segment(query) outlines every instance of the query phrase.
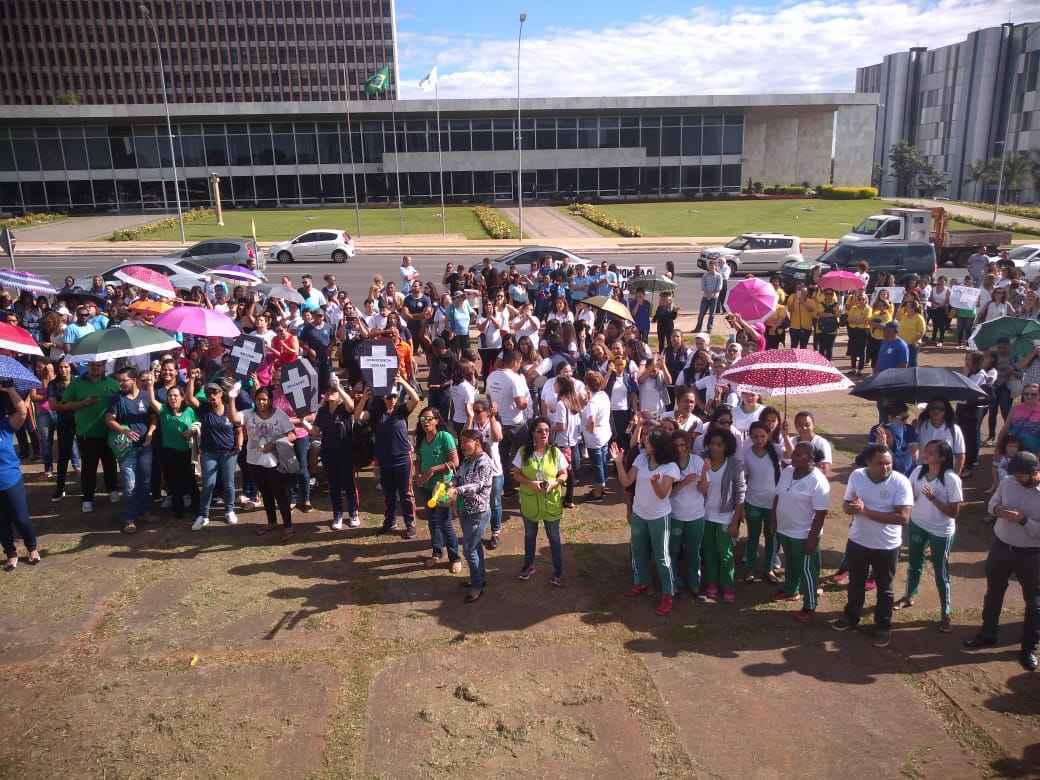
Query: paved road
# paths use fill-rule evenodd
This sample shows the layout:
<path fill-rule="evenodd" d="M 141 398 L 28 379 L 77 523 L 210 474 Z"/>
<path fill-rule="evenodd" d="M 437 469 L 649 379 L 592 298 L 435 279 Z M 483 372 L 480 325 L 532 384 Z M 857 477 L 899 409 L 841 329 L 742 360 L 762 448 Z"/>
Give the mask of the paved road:
<path fill-rule="evenodd" d="M 356 300 L 363 300 L 374 274 L 379 273 L 387 280 L 399 280 L 398 269 L 401 258 L 399 254 L 360 254 L 345 265 L 322 263 L 273 264 L 268 266 L 267 275 L 275 280 L 285 273 L 296 282 L 303 273 L 312 273 L 320 287 L 321 277 L 328 273 L 334 274 L 339 285 L 347 289 Z M 685 311 L 696 311 L 700 297 L 698 278 L 701 272 L 696 268 L 696 254 L 691 252 L 674 253 L 596 254 L 596 260 L 604 259 L 622 264 L 652 266 L 663 273 L 667 260 L 675 263 L 679 284 L 677 303 Z M 53 283 L 59 284 L 67 273 L 79 278 L 99 272 L 119 263 L 118 257 L 91 254 L 54 256 L 25 254 L 18 258 L 18 269 L 42 274 Z M 423 276 L 440 281 L 446 262 L 462 262 L 467 266 L 479 261 L 476 257 L 435 254 L 424 255 L 412 254 L 414 264 Z"/>
<path fill-rule="evenodd" d="M 902 198 L 901 200 L 923 208 L 941 207 L 954 216 L 965 216 L 977 219 L 992 221 L 993 215 L 992 208 L 988 209 L 972 207 L 946 201 L 923 199 Z M 1040 220 L 997 213 L 997 227 L 1009 227 L 1014 223 L 1034 229 L 1040 229 Z"/>

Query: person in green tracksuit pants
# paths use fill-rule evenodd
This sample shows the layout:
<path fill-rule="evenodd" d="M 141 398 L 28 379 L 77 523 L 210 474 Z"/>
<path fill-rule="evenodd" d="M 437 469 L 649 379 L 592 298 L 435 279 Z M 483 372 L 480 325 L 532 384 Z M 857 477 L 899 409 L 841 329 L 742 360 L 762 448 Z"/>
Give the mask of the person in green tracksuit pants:
<path fill-rule="evenodd" d="M 631 533 L 631 555 L 635 584 L 626 592 L 626 596 L 635 597 L 650 591 L 652 579 L 651 570 L 655 566 L 661 587 L 661 596 L 656 612 L 660 615 L 667 615 L 673 607 L 674 583 L 669 554 L 669 527 L 671 510 L 670 495 L 673 483 L 680 478 L 670 435 L 661 429 L 650 433 L 645 452 L 638 455 L 630 468 L 625 467 L 624 454 L 615 442 L 610 446 L 610 454 L 616 465 L 620 482 L 626 488 L 635 485 L 632 507 L 629 520 Z"/>
<path fill-rule="evenodd" d="M 770 430 L 767 423 L 755 420 L 748 428 L 748 436 L 741 448 L 747 486 L 746 499 L 744 507 L 747 526 L 747 538 L 743 563 L 747 571 L 744 579 L 744 583 L 754 583 L 759 577 L 777 583 L 772 566 L 777 547 L 773 509 L 777 483 L 781 472 L 782 448 L 770 440 Z M 765 548 L 761 575 L 757 574 L 758 564 L 758 544 L 760 536 L 764 536 Z"/>
<path fill-rule="evenodd" d="M 669 551 L 676 594 L 684 582 L 694 596 L 699 592 L 701 579 L 701 549 L 705 525 L 705 494 L 709 486 L 702 478 L 704 462 L 701 457 L 691 452 L 692 444 L 689 432 L 677 429 L 671 435 L 680 477 L 672 486 Z M 679 560 L 685 548 L 684 568 L 680 569 Z"/>
<path fill-rule="evenodd" d="M 785 584 L 774 593 L 773 600 L 795 600 L 800 590 L 802 595 L 802 609 L 794 615 L 796 620 L 805 623 L 811 621 L 817 606 L 817 589 L 821 566 L 819 546 L 820 536 L 829 507 L 830 484 L 822 471 L 815 466 L 812 443 L 803 441 L 796 444 L 791 454 L 792 465 L 784 469 L 780 477 L 774 502 L 774 512 L 777 522 L 777 534 L 785 555 Z"/>
<path fill-rule="evenodd" d="M 736 455 L 737 444 L 734 435 L 728 430 L 720 428 L 712 431 L 706 436 L 705 449 L 707 457 L 702 474 L 702 481 L 707 483 L 704 538 L 702 544 L 704 562 L 703 587 L 698 597 L 704 600 L 716 600 L 721 589 L 722 602 L 729 603 L 735 602 L 735 564 L 733 547 L 743 521 L 746 486 L 743 465 Z"/>
<path fill-rule="evenodd" d="M 963 498 L 962 482 L 954 470 L 954 455 L 951 446 L 943 440 L 933 440 L 926 445 L 921 458 L 922 464 L 912 471 L 910 477 L 914 498 L 908 529 L 908 569 L 905 595 L 894 604 L 893 609 L 903 609 L 913 606 L 923 572 L 925 548 L 929 548 L 941 609 L 940 630 L 947 633 L 951 631 L 951 597 L 949 559 L 955 532 L 956 520 Z"/>

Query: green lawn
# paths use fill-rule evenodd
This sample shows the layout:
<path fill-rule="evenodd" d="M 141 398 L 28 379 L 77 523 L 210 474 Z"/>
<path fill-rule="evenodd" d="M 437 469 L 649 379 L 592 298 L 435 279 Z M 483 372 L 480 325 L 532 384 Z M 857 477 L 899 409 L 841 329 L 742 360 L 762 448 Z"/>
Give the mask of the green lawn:
<path fill-rule="evenodd" d="M 598 208 L 626 223 L 639 226 L 645 236 L 731 236 L 750 231 L 789 233 L 808 238 L 839 238 L 865 217 L 880 211 L 892 203 L 883 200 L 838 201 L 810 199 L 791 200 L 699 202 L 695 201 L 619 204 L 597 204 Z M 582 219 L 604 236 L 617 236 L 613 233 Z M 970 225 L 951 221 L 953 229 L 973 229 Z M 1016 234 L 1016 239 L 1030 236 Z"/>
<path fill-rule="evenodd" d="M 357 234 L 357 219 L 353 208 L 327 208 L 321 209 L 225 210 L 224 215 L 225 227 L 219 227 L 210 220 L 187 223 L 185 227 L 188 240 L 193 241 L 224 236 L 250 236 L 251 220 L 255 220 L 258 241 L 279 241 L 291 238 L 309 229 L 320 228 L 342 229 L 352 234 Z M 404 227 L 402 232 L 400 218 L 397 208 L 361 208 L 361 236 L 413 234 L 441 234 L 440 207 L 410 207 L 403 209 Z M 469 206 L 449 206 L 446 210 L 447 232 L 461 234 L 470 239 L 487 239 L 487 235 Z M 177 240 L 179 236 L 178 228 L 173 228 L 147 234 L 146 240 Z"/>

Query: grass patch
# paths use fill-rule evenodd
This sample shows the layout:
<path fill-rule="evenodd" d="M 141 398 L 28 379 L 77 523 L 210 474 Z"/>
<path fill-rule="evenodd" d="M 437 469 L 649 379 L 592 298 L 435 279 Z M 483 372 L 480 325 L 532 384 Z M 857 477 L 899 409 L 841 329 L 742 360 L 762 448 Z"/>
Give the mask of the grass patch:
<path fill-rule="evenodd" d="M 251 221 L 255 220 L 258 241 L 284 241 L 310 229 L 327 228 L 341 229 L 353 234 L 357 234 L 357 219 L 353 208 L 328 208 L 321 209 L 229 210 L 224 212 L 225 227 L 221 227 L 208 220 L 184 225 L 188 241 L 233 236 L 249 236 L 251 232 Z M 401 216 L 396 208 L 364 208 L 360 210 L 361 224 L 361 236 L 388 235 L 442 234 L 441 209 L 437 207 L 410 207 L 403 209 L 403 231 L 401 225 Z M 448 206 L 445 211 L 447 232 L 464 235 L 468 239 L 487 239 L 488 235 L 469 206 Z M 148 234 L 147 240 L 177 240 L 179 235 L 178 227 L 174 227 Z"/>
<path fill-rule="evenodd" d="M 711 202 L 689 201 L 655 203 L 597 204 L 598 208 L 620 222 L 639 226 L 643 236 L 734 236 L 744 232 L 776 232 L 791 233 L 804 238 L 839 238 L 864 218 L 894 205 L 891 201 L 879 200 L 837 201 L 814 199 L 789 199 L 762 201 L 729 201 Z M 584 222 L 603 235 L 612 236 L 618 235 L 586 220 Z M 972 225 L 952 220 L 949 225 L 955 229 L 972 229 Z M 1015 238 L 1030 238 L 1024 234 L 1016 234 Z M 566 207 L 557 207 L 563 213 L 569 213 Z"/>

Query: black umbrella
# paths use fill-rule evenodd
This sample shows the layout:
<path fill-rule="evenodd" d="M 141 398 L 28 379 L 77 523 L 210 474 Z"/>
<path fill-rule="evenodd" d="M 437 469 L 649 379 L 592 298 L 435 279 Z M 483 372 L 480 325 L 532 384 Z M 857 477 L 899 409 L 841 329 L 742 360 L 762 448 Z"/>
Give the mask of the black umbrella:
<path fill-rule="evenodd" d="M 107 304 L 107 298 L 80 287 L 74 288 L 63 288 L 56 293 L 56 298 L 60 299 L 78 299 L 82 302 L 93 302 L 102 305 Z"/>
<path fill-rule="evenodd" d="M 939 399 L 952 401 L 981 402 L 987 401 L 988 395 L 964 375 L 945 368 L 930 367 L 889 368 L 866 380 L 850 391 L 852 395 L 870 400 L 918 403 Z"/>

